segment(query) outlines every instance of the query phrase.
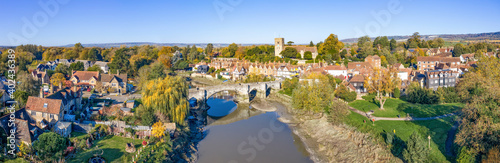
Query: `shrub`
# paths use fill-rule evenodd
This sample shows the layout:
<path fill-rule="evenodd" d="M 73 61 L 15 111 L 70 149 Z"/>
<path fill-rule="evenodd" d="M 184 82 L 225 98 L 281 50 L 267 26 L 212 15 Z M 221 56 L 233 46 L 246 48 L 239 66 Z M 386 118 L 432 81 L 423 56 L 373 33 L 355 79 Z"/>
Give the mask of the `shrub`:
<path fill-rule="evenodd" d="M 439 96 L 440 100 L 439 98 L 440 103 L 453 103 L 460 102 L 460 97 L 459 97 L 455 88 L 456 87 L 439 87 L 436 92 Z"/>
<path fill-rule="evenodd" d="M 440 99 L 439 95 L 437 94 L 432 90 L 420 87 L 418 83 L 415 82 L 411 84 L 407 90 L 407 96 L 405 99 L 409 102 L 413 103 L 428 104 L 435 104 L 439 103 Z"/>
<path fill-rule="evenodd" d="M 372 103 L 376 101 L 375 98 L 376 96 L 373 94 L 369 94 L 361 97 L 363 98 L 363 99 L 369 102 L 373 102 Z"/>
<path fill-rule="evenodd" d="M 395 88 L 394 93 L 393 94 L 394 98 L 400 98 L 400 92 L 399 88 Z"/>
<path fill-rule="evenodd" d="M 386 134 L 386 142 L 388 145 L 392 145 L 393 141 L 394 135 L 392 132 L 388 132 L 384 133 Z"/>

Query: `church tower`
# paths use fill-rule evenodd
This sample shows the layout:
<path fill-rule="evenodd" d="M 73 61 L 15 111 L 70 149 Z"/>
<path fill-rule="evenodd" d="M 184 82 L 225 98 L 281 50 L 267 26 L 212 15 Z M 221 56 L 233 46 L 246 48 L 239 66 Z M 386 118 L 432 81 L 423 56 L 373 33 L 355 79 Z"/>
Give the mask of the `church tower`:
<path fill-rule="evenodd" d="M 284 50 L 284 38 L 275 38 L 275 56 L 277 56 L 281 58 L 283 57 L 279 54 Z"/>

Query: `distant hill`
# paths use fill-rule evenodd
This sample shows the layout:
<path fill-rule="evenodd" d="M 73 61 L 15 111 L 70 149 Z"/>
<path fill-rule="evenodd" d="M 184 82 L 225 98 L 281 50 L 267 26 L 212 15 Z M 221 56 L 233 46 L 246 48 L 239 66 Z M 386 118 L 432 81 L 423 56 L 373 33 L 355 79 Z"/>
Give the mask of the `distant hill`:
<path fill-rule="evenodd" d="M 485 39 L 492 40 L 500 40 L 500 32 L 489 32 L 491 33 L 487 33 L 467 34 L 448 34 L 428 35 L 421 35 L 423 39 L 427 40 L 437 38 L 437 37 L 442 38 L 446 41 L 459 41 L 464 40 L 468 41 L 473 40 L 487 40 Z M 398 41 L 404 41 L 408 39 L 411 35 L 407 35 L 405 36 L 388 36 L 389 39 L 393 39 L 393 38 Z M 339 40 L 346 43 L 356 43 L 358 38 L 350 38 L 348 39 Z M 371 37 L 372 41 L 376 37 Z"/>

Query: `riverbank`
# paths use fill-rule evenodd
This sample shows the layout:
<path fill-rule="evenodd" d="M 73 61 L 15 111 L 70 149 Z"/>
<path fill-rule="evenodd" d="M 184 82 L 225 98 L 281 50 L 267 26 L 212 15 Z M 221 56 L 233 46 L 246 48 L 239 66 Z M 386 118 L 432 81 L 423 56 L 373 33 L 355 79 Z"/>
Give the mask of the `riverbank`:
<path fill-rule="evenodd" d="M 375 142 L 369 134 L 359 132 L 356 129 L 346 125 L 335 125 L 329 122 L 325 116 L 319 117 L 313 117 L 305 115 L 301 115 L 294 112 L 291 105 L 291 98 L 285 95 L 276 93 L 270 95 L 269 100 L 270 100 L 280 103 L 286 107 L 282 108 L 278 107 L 276 112 L 280 115 L 280 120 L 285 123 L 288 123 L 293 132 L 301 139 L 310 155 L 311 160 L 315 162 L 402 162 L 401 160 L 393 156 L 388 149 Z"/>

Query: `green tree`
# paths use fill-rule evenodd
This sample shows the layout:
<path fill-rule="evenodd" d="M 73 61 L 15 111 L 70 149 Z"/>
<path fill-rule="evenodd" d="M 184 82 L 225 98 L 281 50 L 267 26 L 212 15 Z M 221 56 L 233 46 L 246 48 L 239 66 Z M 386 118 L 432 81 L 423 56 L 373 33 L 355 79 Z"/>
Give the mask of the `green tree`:
<path fill-rule="evenodd" d="M 69 75 L 71 74 L 71 70 L 70 70 L 69 66 L 68 66 L 64 64 L 58 64 L 56 68 L 55 69 L 55 73 L 61 73 L 65 75 Z"/>
<path fill-rule="evenodd" d="M 314 41 L 310 41 L 309 47 L 314 47 L 316 45 L 312 42 Z"/>
<path fill-rule="evenodd" d="M 62 155 L 63 150 L 66 148 L 67 144 L 67 139 L 53 132 L 45 132 L 39 136 L 37 140 L 33 142 L 33 148 L 34 150 L 40 158 L 42 160 L 50 160 L 55 161 L 58 157 Z"/>
<path fill-rule="evenodd" d="M 313 59 L 312 54 L 313 53 L 309 51 L 305 51 L 307 52 L 304 52 L 304 59 L 308 60 L 312 60 Z"/>
<path fill-rule="evenodd" d="M 25 106 L 29 96 L 32 96 L 27 92 L 19 90 L 18 90 L 16 91 L 15 91 L 13 95 L 14 95 L 14 99 L 20 104 L 18 104 L 19 108 L 21 108 Z"/>
<path fill-rule="evenodd" d="M 419 32 L 415 32 L 407 41 L 407 45 L 408 45 L 410 46 L 406 48 L 418 48 L 421 43 L 422 39 L 421 41 L 421 35 L 420 37 Z"/>
<path fill-rule="evenodd" d="M 407 144 L 407 148 L 404 150 L 403 154 L 403 158 L 409 163 L 421 163 L 426 161 L 428 157 L 429 151 L 428 147 L 427 147 L 426 143 L 416 131 L 409 137 Z"/>
<path fill-rule="evenodd" d="M 130 68 L 130 61 L 128 60 L 130 57 L 130 55 L 128 53 L 128 48 L 121 48 L 116 51 L 112 61 L 109 65 L 110 69 L 115 71 L 117 70 L 121 72 L 122 73 L 127 73 Z"/>
<path fill-rule="evenodd" d="M 71 63 L 69 67 L 70 70 L 77 71 L 84 71 L 84 64 L 83 62 L 79 62 L 79 61 L 75 63 Z"/>
<path fill-rule="evenodd" d="M 289 46 L 293 46 L 291 45 L 295 42 L 291 41 L 288 41 L 287 44 Z"/>
<path fill-rule="evenodd" d="M 94 65 L 90 67 L 86 70 L 89 71 L 100 71 L 98 72 L 103 73 L 103 71 L 99 65 Z"/>
<path fill-rule="evenodd" d="M 26 92 L 31 96 L 38 96 L 40 89 L 40 81 L 35 80 L 32 75 L 31 75 L 24 71 L 21 71 L 17 76 L 17 81 L 19 82 L 17 85 L 17 91 L 22 91 Z"/>
<path fill-rule="evenodd" d="M 212 43 L 211 43 L 207 44 L 207 45 L 205 49 L 205 51 L 206 55 L 213 56 L 213 48 L 214 48 Z"/>
<path fill-rule="evenodd" d="M 290 47 L 286 47 L 285 50 L 284 50 L 279 54 L 285 58 L 296 58 L 298 53 L 300 55 L 295 48 Z"/>
<path fill-rule="evenodd" d="M 466 52 L 464 52 L 465 48 L 464 45 L 460 44 L 462 43 L 458 43 L 454 45 L 453 53 L 453 57 L 458 57 L 463 54 Z"/>
<path fill-rule="evenodd" d="M 390 40 L 390 50 L 392 51 L 396 49 L 397 47 L 397 43 L 395 39 L 394 38 Z"/>
<path fill-rule="evenodd" d="M 149 76 L 148 80 L 160 78 L 164 78 L 167 74 L 165 72 L 166 69 L 165 69 L 164 65 L 159 62 L 156 62 L 151 65 L 151 71 L 149 72 Z"/>
<path fill-rule="evenodd" d="M 400 92 L 399 88 L 395 88 L 394 91 L 394 95 L 393 93 L 394 98 L 399 98 L 400 96 Z"/>

